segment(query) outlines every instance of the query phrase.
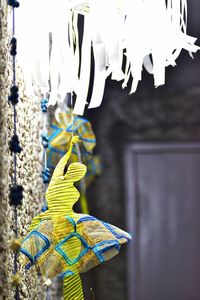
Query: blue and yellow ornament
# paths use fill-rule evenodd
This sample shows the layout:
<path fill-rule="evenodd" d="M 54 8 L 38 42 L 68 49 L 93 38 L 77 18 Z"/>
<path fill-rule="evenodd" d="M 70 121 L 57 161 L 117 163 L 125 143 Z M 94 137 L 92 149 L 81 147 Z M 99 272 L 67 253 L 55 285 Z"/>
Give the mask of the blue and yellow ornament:
<path fill-rule="evenodd" d="M 96 145 L 96 138 L 94 133 L 90 122 L 86 119 L 82 117 L 76 116 L 72 117 L 72 113 L 70 109 L 66 112 L 59 112 L 56 118 L 52 122 L 50 126 L 49 135 L 49 148 L 47 153 L 48 157 L 47 164 L 50 169 L 54 169 L 60 159 L 66 152 L 69 147 L 70 142 L 72 134 L 78 135 L 81 142 L 79 146 L 82 160 L 83 163 L 87 166 L 86 183 L 87 187 L 94 180 L 95 176 L 99 175 L 101 172 L 100 160 L 98 155 L 94 155 L 93 151 Z M 70 162 L 75 162 L 79 161 L 79 159 L 76 146 L 74 147 L 70 158 Z"/>
<path fill-rule="evenodd" d="M 57 276 L 64 279 L 64 300 L 79 300 L 84 299 L 81 282 L 79 274 L 85 272 L 98 265 L 110 259 L 117 254 L 122 244 L 128 242 L 131 238 L 130 234 L 116 227 L 89 215 L 75 213 L 72 206 L 78 201 L 80 194 L 73 184 L 85 176 L 87 169 L 85 165 L 78 162 L 72 162 L 65 173 L 65 168 L 70 158 L 74 144 L 78 142 L 78 136 L 74 136 L 71 141 L 69 150 L 62 158 L 55 169 L 46 193 L 46 198 L 48 205 L 48 210 L 42 213 L 34 218 L 30 227 L 30 232 L 22 242 L 20 250 L 24 257 L 23 263 L 28 270 L 33 264 L 39 269 L 41 274 L 46 278 L 51 278 Z"/>

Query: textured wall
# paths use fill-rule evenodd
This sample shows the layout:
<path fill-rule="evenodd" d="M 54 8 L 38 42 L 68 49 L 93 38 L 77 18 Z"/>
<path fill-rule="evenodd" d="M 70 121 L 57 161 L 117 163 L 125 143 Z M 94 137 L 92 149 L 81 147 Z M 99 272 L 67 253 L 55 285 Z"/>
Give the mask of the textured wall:
<path fill-rule="evenodd" d="M 13 289 L 11 285 L 11 279 L 13 268 L 13 254 L 9 247 L 13 234 L 14 219 L 13 208 L 9 206 L 9 199 L 8 199 L 10 179 L 13 174 L 12 163 L 12 156 L 8 148 L 8 143 L 13 131 L 13 110 L 11 105 L 9 105 L 7 99 L 9 91 L 11 75 L 10 58 L 8 51 L 7 16 L 7 10 L 6 1 L 0 0 L 0 92 L 0 126 L 1 130 L 0 143 L 0 232 L 0 299 L 6 299 L 10 300 L 14 299 Z M 24 188 L 24 193 L 23 206 L 19 208 L 18 212 L 19 220 L 19 236 L 22 237 L 26 234 L 28 225 L 40 206 L 40 202 L 43 194 L 40 175 L 41 167 L 38 157 L 41 150 L 40 145 L 40 140 L 38 131 L 40 119 L 39 104 L 35 99 L 31 99 L 26 96 L 25 87 L 18 69 L 18 80 L 20 96 L 20 100 L 17 106 L 17 118 L 18 134 L 23 150 L 18 157 L 18 173 L 17 180 Z M 20 287 L 20 299 L 44 299 L 44 290 L 40 279 L 37 275 L 34 269 L 26 273 L 21 271 L 23 284 Z"/>

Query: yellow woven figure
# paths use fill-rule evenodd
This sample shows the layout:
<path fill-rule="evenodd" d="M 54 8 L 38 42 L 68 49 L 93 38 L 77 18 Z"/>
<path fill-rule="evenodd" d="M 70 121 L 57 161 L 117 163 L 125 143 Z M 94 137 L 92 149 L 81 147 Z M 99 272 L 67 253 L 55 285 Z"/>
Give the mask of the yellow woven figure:
<path fill-rule="evenodd" d="M 85 196 L 85 183 L 87 187 L 94 181 L 96 176 L 100 175 L 101 171 L 101 165 L 99 156 L 94 154 L 93 152 L 96 145 L 96 138 L 94 133 L 90 122 L 86 119 L 82 117 L 74 115 L 72 119 L 72 110 L 70 109 L 65 112 L 59 112 L 54 119 L 50 125 L 49 136 L 49 146 L 47 150 L 47 164 L 49 169 L 54 170 L 54 169 L 61 158 L 65 155 L 68 148 L 70 144 L 72 134 L 79 135 L 79 139 L 81 142 L 78 147 L 74 147 L 70 157 L 70 162 L 78 162 L 79 160 L 87 166 L 87 172 L 85 177 L 81 184 L 80 183 L 81 191 L 80 204 L 82 213 L 88 214 L 89 212 L 88 204 L 87 200 Z"/>
<path fill-rule="evenodd" d="M 64 279 L 64 299 L 73 300 L 83 299 L 83 293 L 79 273 L 84 272 L 113 257 L 119 252 L 120 246 L 131 239 L 129 234 L 116 227 L 85 214 L 78 214 L 73 211 L 73 205 L 78 200 L 80 195 L 78 191 L 74 186 L 75 182 L 80 180 L 86 174 L 86 166 L 77 162 L 70 164 L 65 173 L 65 168 L 71 154 L 73 145 L 78 141 L 78 135 L 72 138 L 69 150 L 66 154 L 60 161 L 55 169 L 46 193 L 46 197 L 48 204 L 48 210 L 34 218 L 30 227 L 31 231 L 22 242 L 20 251 L 24 254 L 24 263 L 27 269 L 34 264 L 39 268 L 42 275 L 47 278 L 51 278 L 57 275 Z"/>

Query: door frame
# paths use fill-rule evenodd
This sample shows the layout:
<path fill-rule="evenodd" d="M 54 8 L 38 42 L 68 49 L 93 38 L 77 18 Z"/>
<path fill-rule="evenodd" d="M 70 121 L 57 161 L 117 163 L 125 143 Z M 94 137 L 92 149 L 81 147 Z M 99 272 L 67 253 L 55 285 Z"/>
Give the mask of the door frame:
<path fill-rule="evenodd" d="M 125 146 L 124 157 L 124 185 L 125 189 L 126 211 L 126 215 L 127 229 L 132 235 L 132 241 L 128 244 L 127 259 L 127 272 L 128 294 L 128 300 L 138 300 L 137 297 L 138 292 L 137 289 L 137 275 L 139 271 L 137 268 L 137 264 L 136 262 L 139 257 L 139 245 L 138 241 L 139 231 L 139 226 L 138 222 L 139 218 L 138 191 L 138 182 L 137 178 L 138 174 L 138 155 L 145 154 L 154 154 L 158 153 L 161 154 L 180 153 L 178 154 L 185 153 L 200 153 L 200 142 L 178 142 L 168 141 L 164 142 L 155 143 L 151 142 L 133 143 Z"/>

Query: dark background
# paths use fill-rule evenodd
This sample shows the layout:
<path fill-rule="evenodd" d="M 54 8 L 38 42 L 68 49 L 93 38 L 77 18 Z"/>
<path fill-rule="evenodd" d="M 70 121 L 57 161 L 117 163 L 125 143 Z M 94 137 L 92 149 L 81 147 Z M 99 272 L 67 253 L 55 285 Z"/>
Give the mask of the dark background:
<path fill-rule="evenodd" d="M 101 155 L 103 170 L 101 175 L 88 190 L 88 194 L 90 214 L 110 223 L 120 227 L 126 229 L 125 201 L 124 166 L 123 161 L 125 145 L 137 142 L 144 142 L 151 141 L 155 142 L 170 141 L 200 141 L 200 55 L 198 51 L 193 60 L 186 51 L 183 51 L 178 59 L 176 67 L 169 67 L 166 72 L 166 85 L 155 89 L 153 85 L 153 77 L 144 71 L 143 74 L 143 80 L 139 85 L 137 92 L 129 96 L 129 89 L 122 90 L 120 83 L 112 81 L 108 78 L 103 101 L 101 108 L 95 109 L 87 110 L 85 115 L 91 122 L 96 135 L 97 141 L 96 152 Z M 89 290 L 92 286 L 96 300 L 127 300 L 126 253 L 127 246 L 125 245 L 121 250 L 119 255 L 108 262 L 96 268 L 83 276 L 85 283 L 86 299 L 94 299 Z M 188 34 L 193 36 L 200 37 L 200 0 L 190 0 L 188 3 Z M 196 43 L 200 45 L 200 40 Z"/>

